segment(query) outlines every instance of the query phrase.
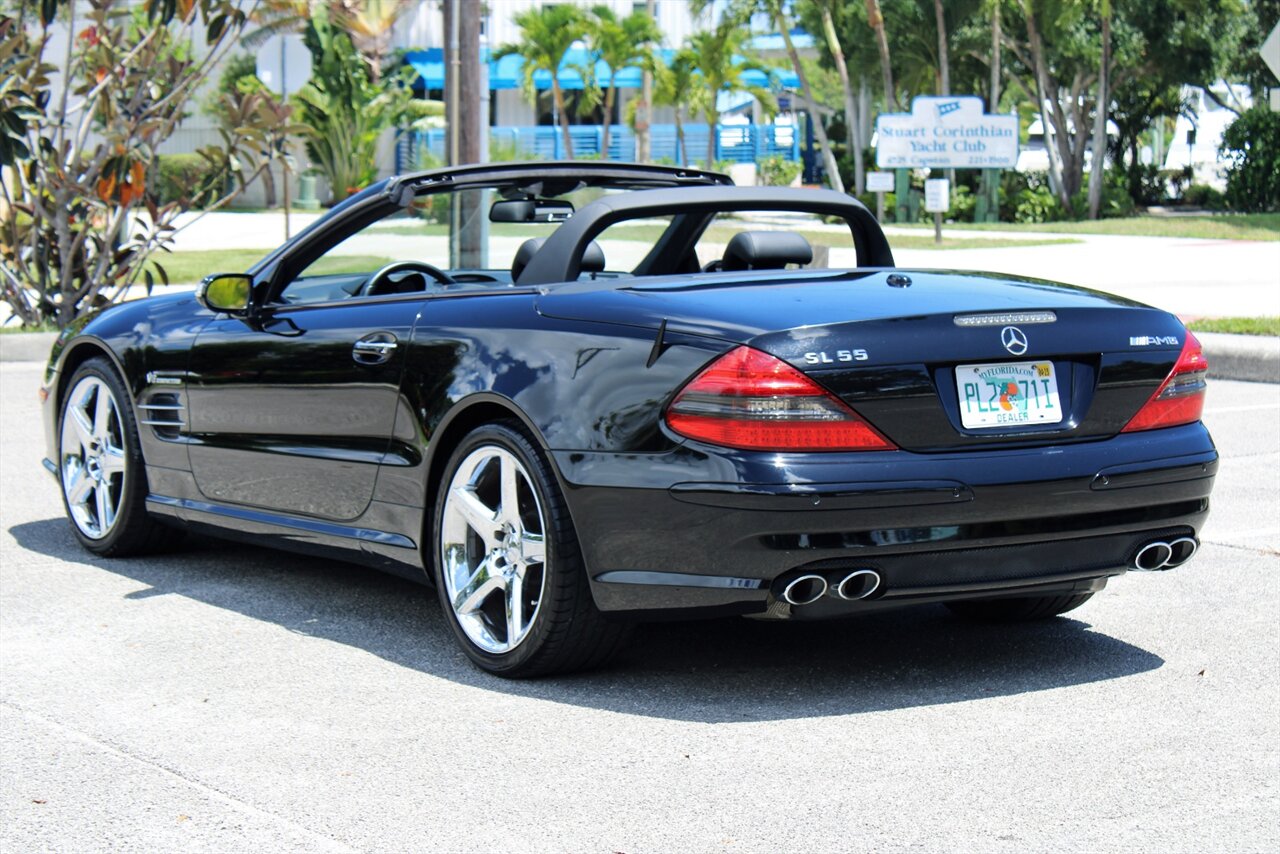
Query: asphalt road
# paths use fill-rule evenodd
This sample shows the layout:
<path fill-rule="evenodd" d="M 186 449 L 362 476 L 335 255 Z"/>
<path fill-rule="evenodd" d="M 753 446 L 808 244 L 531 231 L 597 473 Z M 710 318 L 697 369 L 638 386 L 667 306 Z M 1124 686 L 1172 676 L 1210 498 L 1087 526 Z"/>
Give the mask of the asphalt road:
<path fill-rule="evenodd" d="M 431 596 L 419 587 L 357 567 L 203 540 L 172 556 L 101 561 L 76 548 L 51 481 L 40 466 L 35 365 L 4 364 L 0 377 L 0 851 L 172 850 L 565 851 L 1037 850 L 1277 851 L 1280 838 L 1280 386 L 1217 382 L 1206 415 L 1224 456 L 1205 546 L 1191 565 L 1166 574 L 1124 576 L 1069 618 L 1017 629 L 967 625 L 934 607 L 828 624 L 770 624 L 741 620 L 646 627 L 614 667 L 600 673 L 516 684 L 481 675 L 455 650 Z"/>

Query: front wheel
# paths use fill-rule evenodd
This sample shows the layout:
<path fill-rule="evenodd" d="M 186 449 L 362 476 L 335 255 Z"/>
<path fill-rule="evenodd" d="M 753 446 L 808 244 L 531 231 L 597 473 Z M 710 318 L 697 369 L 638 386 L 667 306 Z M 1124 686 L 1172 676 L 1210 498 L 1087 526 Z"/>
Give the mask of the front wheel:
<path fill-rule="evenodd" d="M 944 603 L 957 616 L 969 619 L 994 622 L 1025 622 L 1051 618 L 1075 609 L 1089 600 L 1093 592 L 1080 594 L 1045 597 L 1011 598 L 980 600 L 964 600 Z"/>
<path fill-rule="evenodd" d="M 70 378 L 69 389 L 62 402 L 59 425 L 58 475 L 64 504 L 75 536 L 86 549 L 101 556 L 118 557 L 157 551 L 181 537 L 180 532 L 157 523 L 146 512 L 147 481 L 136 424 L 125 387 L 110 362 L 100 357 L 85 361 Z"/>
<path fill-rule="evenodd" d="M 452 455 L 441 482 L 434 513 L 434 532 L 436 585 L 446 619 L 465 654 L 482 669 L 510 679 L 587 669 L 602 664 L 623 644 L 626 627 L 607 621 L 594 604 L 573 525 L 545 454 L 529 440 L 516 421 L 481 426 L 467 435 Z"/>

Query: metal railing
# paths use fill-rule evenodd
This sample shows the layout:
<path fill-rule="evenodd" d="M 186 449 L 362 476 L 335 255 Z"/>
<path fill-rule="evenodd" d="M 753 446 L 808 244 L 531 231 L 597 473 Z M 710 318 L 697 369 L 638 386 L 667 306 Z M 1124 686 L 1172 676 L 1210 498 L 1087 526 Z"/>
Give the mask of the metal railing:
<path fill-rule="evenodd" d="M 756 162 L 768 157 L 780 156 L 789 161 L 801 160 L 801 130 L 793 125 L 761 124 L 719 124 L 717 128 L 715 161 Z M 523 159 L 562 160 L 566 155 L 561 127 L 556 126 L 499 126 L 490 128 L 490 160 Z M 674 123 L 651 126 L 651 156 L 654 161 L 689 165 L 706 161 L 708 133 L 707 124 L 686 124 L 683 129 L 684 145 L 681 151 Z M 575 158 L 635 161 L 635 133 L 627 125 L 612 125 L 608 155 L 603 155 L 603 127 L 598 125 L 572 125 L 570 131 Z M 441 163 L 444 159 L 447 129 L 430 129 L 425 131 L 410 131 L 399 134 L 396 149 L 396 172 L 424 168 L 427 154 Z"/>

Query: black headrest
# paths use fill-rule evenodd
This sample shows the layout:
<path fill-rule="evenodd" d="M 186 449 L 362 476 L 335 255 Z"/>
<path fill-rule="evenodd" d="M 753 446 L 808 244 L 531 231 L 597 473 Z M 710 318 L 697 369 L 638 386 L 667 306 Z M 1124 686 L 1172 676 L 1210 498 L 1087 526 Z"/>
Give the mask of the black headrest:
<path fill-rule="evenodd" d="M 545 237 L 527 239 L 518 249 L 512 261 L 511 276 L 513 284 L 517 281 L 520 274 L 546 241 Z M 597 242 L 591 241 L 585 249 L 581 263 L 581 273 L 598 273 L 604 271 L 606 263 L 603 251 Z"/>
<path fill-rule="evenodd" d="M 780 231 L 748 231 L 738 233 L 730 240 L 723 257 L 723 270 L 730 271 L 773 269 L 782 269 L 789 263 L 801 265 L 811 263 L 813 257 L 811 247 L 805 238 L 796 233 Z"/>

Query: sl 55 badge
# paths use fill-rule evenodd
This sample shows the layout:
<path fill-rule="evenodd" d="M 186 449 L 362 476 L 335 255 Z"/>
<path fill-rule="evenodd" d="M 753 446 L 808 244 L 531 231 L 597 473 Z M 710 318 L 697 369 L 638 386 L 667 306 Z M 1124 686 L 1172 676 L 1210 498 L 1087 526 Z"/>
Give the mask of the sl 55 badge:
<path fill-rule="evenodd" d="M 868 351 L 861 349 L 854 349 L 850 350 L 835 350 L 834 358 L 828 353 L 824 351 L 804 353 L 805 362 L 812 365 L 821 364 L 833 364 L 839 362 L 864 361 L 869 359 Z"/>

